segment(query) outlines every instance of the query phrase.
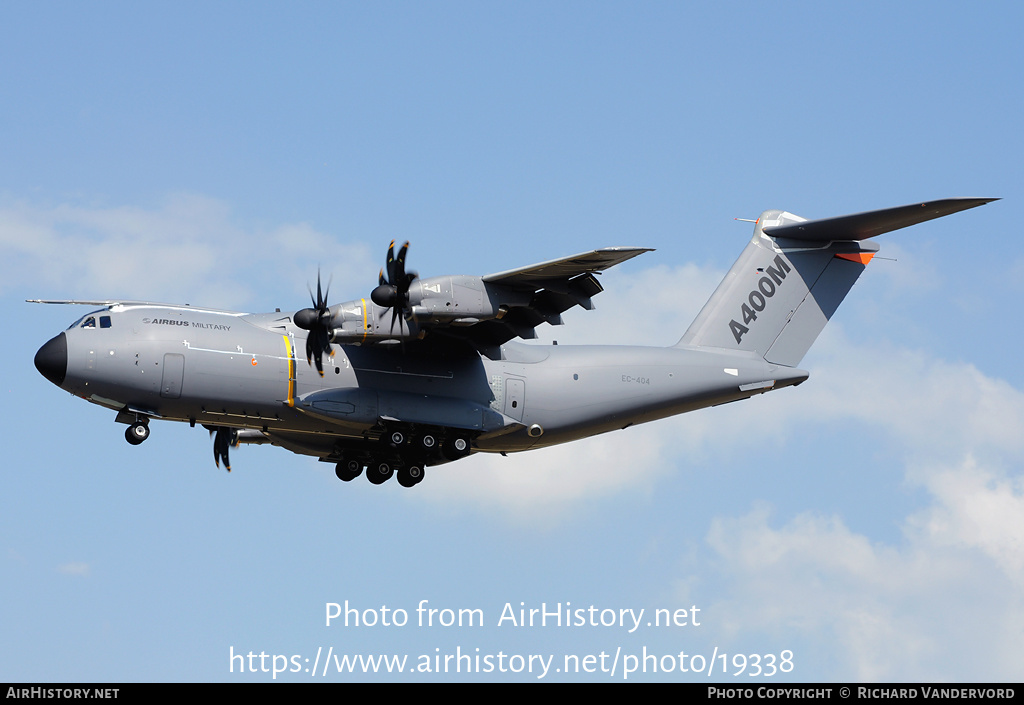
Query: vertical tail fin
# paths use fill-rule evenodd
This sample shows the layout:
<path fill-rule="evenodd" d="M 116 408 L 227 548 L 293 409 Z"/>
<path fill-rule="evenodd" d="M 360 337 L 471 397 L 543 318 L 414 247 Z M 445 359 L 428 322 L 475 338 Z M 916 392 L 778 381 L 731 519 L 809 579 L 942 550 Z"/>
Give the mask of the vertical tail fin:
<path fill-rule="evenodd" d="M 711 347 L 756 352 L 771 363 L 790 366 L 798 364 L 879 248 L 869 237 L 984 204 L 996 199 L 948 199 L 827 219 L 810 221 L 779 210 L 766 210 L 756 222 L 753 238 L 677 345 Z"/>

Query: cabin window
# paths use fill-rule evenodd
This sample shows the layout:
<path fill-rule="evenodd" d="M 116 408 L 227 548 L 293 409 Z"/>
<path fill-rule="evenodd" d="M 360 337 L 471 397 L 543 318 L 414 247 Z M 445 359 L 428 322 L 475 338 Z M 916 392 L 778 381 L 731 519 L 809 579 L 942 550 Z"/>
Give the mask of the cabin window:
<path fill-rule="evenodd" d="M 111 316 L 100 316 L 100 327 L 104 329 L 111 327 Z"/>

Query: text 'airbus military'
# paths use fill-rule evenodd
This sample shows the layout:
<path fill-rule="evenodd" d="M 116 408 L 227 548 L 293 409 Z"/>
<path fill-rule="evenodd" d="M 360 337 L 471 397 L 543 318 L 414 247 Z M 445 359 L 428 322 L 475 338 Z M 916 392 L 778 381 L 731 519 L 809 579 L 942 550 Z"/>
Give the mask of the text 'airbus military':
<path fill-rule="evenodd" d="M 756 222 L 752 239 L 679 342 L 672 347 L 536 345 L 512 341 L 535 338 L 538 324 L 561 325 L 561 314 L 576 305 L 592 309 L 591 298 L 603 290 L 595 274 L 650 250 L 643 248 L 608 248 L 485 276 L 445 276 L 422 279 L 405 269 L 408 242 L 395 253 L 394 242 L 371 297 L 332 305 L 319 281 L 311 306 L 292 313 L 252 314 L 131 301 L 35 301 L 41 303 L 81 303 L 104 307 L 84 316 L 39 349 L 34 364 L 48 380 L 75 395 L 116 412 L 115 421 L 127 425 L 126 439 L 137 446 L 148 438 L 152 419 L 200 423 L 214 438 L 214 459 L 230 470 L 229 449 L 240 444 L 273 444 L 335 464 L 337 477 L 348 482 L 363 473 L 376 485 L 396 476 L 408 488 L 423 480 L 424 470 L 478 452 L 507 453 L 546 447 L 798 384 L 809 375 L 796 367 L 879 247 L 870 237 L 989 203 L 997 199 L 949 199 L 812 221 L 778 210 L 765 211 Z"/>

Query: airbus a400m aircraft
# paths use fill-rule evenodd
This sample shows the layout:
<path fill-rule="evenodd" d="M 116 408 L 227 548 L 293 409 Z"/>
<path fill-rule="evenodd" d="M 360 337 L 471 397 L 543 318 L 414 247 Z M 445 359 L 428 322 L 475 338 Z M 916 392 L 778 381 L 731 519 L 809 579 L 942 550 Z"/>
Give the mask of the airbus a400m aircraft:
<path fill-rule="evenodd" d="M 394 242 L 371 298 L 330 305 L 319 281 L 311 306 L 291 313 L 248 314 L 185 306 L 126 301 L 44 301 L 40 303 L 84 303 L 104 307 L 84 316 L 39 349 L 34 365 L 52 383 L 86 400 L 113 410 L 133 445 L 148 439 L 151 419 L 199 423 L 214 435 L 214 458 L 229 468 L 229 446 L 270 443 L 335 464 L 337 477 L 348 482 L 363 472 L 377 485 L 396 475 L 404 487 L 422 481 L 425 467 L 456 460 L 475 452 L 517 452 L 554 445 L 799 384 L 809 376 L 798 364 L 879 247 L 868 238 L 990 202 L 997 199 L 947 199 L 827 219 L 807 220 L 783 211 L 767 210 L 756 220 L 752 239 L 678 343 L 671 347 L 530 345 L 513 340 L 535 338 L 538 324 L 562 324 L 561 314 L 576 305 L 592 309 L 591 298 L 603 290 L 595 275 L 650 250 L 643 248 L 606 248 L 485 276 L 443 276 L 420 279 L 405 267 L 408 242 L 395 253 Z"/>

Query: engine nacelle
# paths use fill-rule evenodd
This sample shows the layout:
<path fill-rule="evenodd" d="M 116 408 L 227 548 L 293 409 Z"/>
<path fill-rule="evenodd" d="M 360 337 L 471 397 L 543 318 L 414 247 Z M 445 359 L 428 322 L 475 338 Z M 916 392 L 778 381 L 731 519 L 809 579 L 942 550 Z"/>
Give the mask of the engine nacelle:
<path fill-rule="evenodd" d="M 244 428 L 236 430 L 236 439 L 238 444 L 263 444 L 270 443 L 270 439 L 258 429 Z"/>
<path fill-rule="evenodd" d="M 410 340 L 422 338 L 428 328 L 435 326 L 470 326 L 482 321 L 502 318 L 511 307 L 529 305 L 532 292 L 508 288 L 484 282 L 481 277 L 465 276 L 442 276 L 413 281 L 408 294 L 411 314 L 407 319 L 394 315 L 395 309 L 378 305 L 370 299 L 351 301 L 331 307 L 330 325 L 331 342 L 342 344 L 372 343 L 387 340 Z"/>
<path fill-rule="evenodd" d="M 409 293 L 412 315 L 415 320 L 439 323 L 448 322 L 454 325 L 471 325 L 480 321 L 501 318 L 512 305 L 529 305 L 529 294 L 486 283 L 480 277 L 466 276 L 444 276 L 419 280 L 413 283 Z"/>

